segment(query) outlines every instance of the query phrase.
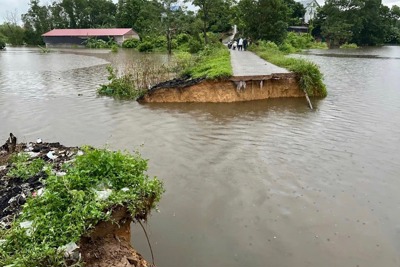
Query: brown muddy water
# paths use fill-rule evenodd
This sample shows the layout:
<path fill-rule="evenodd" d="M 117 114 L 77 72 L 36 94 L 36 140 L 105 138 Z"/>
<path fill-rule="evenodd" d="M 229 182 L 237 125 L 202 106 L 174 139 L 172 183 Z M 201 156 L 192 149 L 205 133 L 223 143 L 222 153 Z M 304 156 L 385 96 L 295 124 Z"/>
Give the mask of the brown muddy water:
<path fill-rule="evenodd" d="M 23 141 L 30 141 L 40 137 L 47 141 L 58 141 L 68 146 L 87 144 L 98 146 L 106 144 L 113 149 L 140 150 L 149 161 L 150 174 L 158 176 L 165 182 L 166 192 L 159 207 L 160 211 L 151 217 L 148 226 L 157 266 L 262 266 L 281 267 L 329 266 L 354 267 L 400 266 L 400 47 L 384 47 L 375 49 L 345 50 L 316 50 L 302 56 L 320 65 L 330 95 L 321 101 L 314 100 L 315 111 L 308 110 L 305 99 L 282 99 L 230 104 L 142 104 L 96 97 L 95 88 L 106 81 L 105 65 L 109 62 L 124 62 L 137 59 L 140 55 L 124 51 L 113 54 L 100 51 L 78 50 L 42 54 L 36 49 L 10 48 L 0 53 L 0 138 L 5 139 L 11 131 Z M 151 260 L 148 246 L 139 227 L 134 226 L 134 246 Z M 166 60 L 162 55 L 155 60 Z"/>

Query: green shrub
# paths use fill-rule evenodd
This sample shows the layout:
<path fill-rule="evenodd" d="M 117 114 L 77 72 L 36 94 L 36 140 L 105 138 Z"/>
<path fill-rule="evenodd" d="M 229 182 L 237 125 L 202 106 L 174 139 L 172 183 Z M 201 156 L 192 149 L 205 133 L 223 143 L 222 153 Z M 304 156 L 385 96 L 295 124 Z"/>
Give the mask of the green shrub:
<path fill-rule="evenodd" d="M 122 77 L 117 77 L 116 72 L 111 66 L 107 66 L 107 70 L 109 74 L 108 78 L 109 82 L 108 84 L 104 84 L 96 91 L 100 95 L 109 96 L 120 99 L 136 99 L 143 95 L 145 91 L 135 88 L 135 81 L 132 74 L 127 74 L 120 76 Z"/>
<path fill-rule="evenodd" d="M 279 50 L 283 52 L 288 54 L 290 53 L 294 53 L 298 50 L 289 43 L 285 41 L 286 42 L 284 42 L 279 46 Z"/>
<path fill-rule="evenodd" d="M 155 37 L 150 39 L 152 40 L 146 40 L 150 42 L 151 42 L 154 48 L 157 49 L 165 49 L 167 46 L 167 38 L 164 36 L 159 36 Z"/>
<path fill-rule="evenodd" d="M 108 41 L 106 41 L 102 39 L 92 38 L 88 38 L 84 43 L 87 48 L 95 48 L 100 49 L 113 48 L 111 47 L 118 44 L 111 38 L 108 38 Z"/>
<path fill-rule="evenodd" d="M 114 44 L 113 46 L 112 44 L 111 51 L 115 53 L 118 52 L 118 45 Z"/>
<path fill-rule="evenodd" d="M 151 179 L 146 173 L 147 169 L 147 160 L 142 159 L 139 154 L 133 155 L 120 152 L 115 152 L 104 149 L 87 148 L 83 148 L 84 154 L 76 157 L 76 161 L 66 168 L 66 176 L 60 176 L 50 175 L 45 181 L 45 189 L 43 195 L 28 199 L 21 214 L 14 222 L 11 229 L 6 231 L 0 231 L 0 266 L 30 267 L 34 266 L 41 267 L 63 267 L 67 266 L 63 258 L 63 251 L 58 249 L 71 242 L 77 243 L 83 235 L 88 235 L 90 230 L 100 221 L 109 221 L 112 210 L 120 205 L 127 206 L 132 216 L 145 217 L 160 199 L 163 189 L 162 183 L 156 178 Z M 102 190 L 108 190 L 111 194 L 108 198 L 104 199 L 99 198 L 97 193 Z M 27 222 L 32 225 L 25 229 L 21 224 Z M 78 262 L 77 266 L 82 266 L 83 262 Z"/>
<path fill-rule="evenodd" d="M 135 39 L 131 38 L 133 39 L 128 39 L 123 42 L 122 45 L 123 48 L 138 48 L 136 47 L 140 44 L 140 40 L 139 39 Z"/>
<path fill-rule="evenodd" d="M 346 43 L 342 45 L 339 47 L 342 49 L 354 49 L 358 48 L 357 44 L 353 43 Z"/>
<path fill-rule="evenodd" d="M 4 49 L 6 45 L 6 37 L 4 36 L 0 33 L 0 50 Z"/>
<path fill-rule="evenodd" d="M 191 36 L 187 34 L 183 33 L 176 35 L 176 37 L 174 38 L 176 41 L 178 46 L 180 46 L 181 45 L 189 42 L 191 38 Z"/>
<path fill-rule="evenodd" d="M 203 45 L 200 41 L 193 38 L 191 39 L 190 40 L 188 44 L 189 48 L 189 52 L 195 54 L 193 53 L 198 53 L 199 51 L 203 49 Z"/>
<path fill-rule="evenodd" d="M 150 52 L 154 50 L 154 46 L 151 42 L 147 41 L 144 41 L 140 43 L 137 47 L 138 51 L 143 52 Z"/>

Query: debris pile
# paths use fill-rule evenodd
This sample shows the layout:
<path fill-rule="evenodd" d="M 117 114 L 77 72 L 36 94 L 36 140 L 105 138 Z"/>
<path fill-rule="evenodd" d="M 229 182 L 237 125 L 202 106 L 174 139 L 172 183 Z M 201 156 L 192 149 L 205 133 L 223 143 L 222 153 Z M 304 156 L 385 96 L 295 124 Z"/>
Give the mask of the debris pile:
<path fill-rule="evenodd" d="M 10 136 L 7 140 L 4 145 L 0 147 L 0 227 L 8 229 L 13 221 L 19 214 L 23 205 L 28 197 L 36 195 L 44 187 L 43 183 L 48 176 L 48 173 L 41 171 L 29 177 L 22 178 L 8 174 L 16 166 L 10 160 L 14 152 L 18 153 L 22 152 L 29 156 L 26 163 L 28 164 L 36 159 L 42 159 L 44 162 L 52 164 L 52 171 L 59 175 L 65 174 L 61 170 L 63 164 L 73 161 L 74 157 L 82 153 L 78 147 L 66 147 L 57 142 L 55 143 L 46 143 L 39 139 L 35 142 L 17 144 L 17 138 L 10 132 Z"/>

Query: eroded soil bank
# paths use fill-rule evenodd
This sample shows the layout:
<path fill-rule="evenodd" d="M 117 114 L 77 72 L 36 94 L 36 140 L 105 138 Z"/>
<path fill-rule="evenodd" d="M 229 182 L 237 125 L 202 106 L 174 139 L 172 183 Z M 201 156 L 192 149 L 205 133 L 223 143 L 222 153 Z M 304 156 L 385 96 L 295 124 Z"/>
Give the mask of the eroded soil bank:
<path fill-rule="evenodd" d="M 211 80 L 198 80 L 195 82 L 188 82 L 188 80 L 182 80 L 181 83 L 175 81 L 168 86 L 168 84 L 157 85 L 149 90 L 139 101 L 144 103 L 155 102 L 209 102 L 217 103 L 222 102 L 232 102 L 256 100 L 285 97 L 305 97 L 304 92 L 300 89 L 298 81 L 294 73 L 287 74 L 277 74 L 262 76 L 256 76 L 234 77 L 228 79 L 215 81 Z"/>

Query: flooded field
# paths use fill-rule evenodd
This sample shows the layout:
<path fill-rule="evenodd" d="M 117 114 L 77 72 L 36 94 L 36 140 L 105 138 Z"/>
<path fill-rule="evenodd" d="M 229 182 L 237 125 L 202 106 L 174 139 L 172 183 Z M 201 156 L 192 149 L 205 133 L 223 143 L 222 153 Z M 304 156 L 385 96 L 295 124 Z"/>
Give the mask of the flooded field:
<path fill-rule="evenodd" d="M 122 50 L 115 54 L 97 50 L 74 50 L 42 54 L 38 49 L 12 48 L 0 52 L 0 140 L 5 140 L 11 131 L 22 141 L 32 141 L 39 137 L 47 141 L 58 141 L 67 146 L 88 144 L 132 151 L 138 149 L 149 162 L 150 173 L 164 180 L 166 191 L 159 209 L 150 219 L 148 228 L 157 266 L 264 266 L 279 267 L 296 266 L 353 267 L 400 266 L 400 46 L 368 49 L 346 50 L 313 50 L 302 56 L 318 64 L 324 74 L 329 94 L 327 98 L 313 101 L 316 110 L 310 111 L 305 99 L 282 99 L 226 104 L 142 104 L 97 97 L 95 91 L 98 85 L 107 81 L 106 65 L 110 62 L 121 66 L 144 55 Z M 140 227 L 134 226 L 133 241 L 135 247 L 151 260 L 149 249 Z M 162 54 L 153 58 L 161 64 L 167 60 Z"/>

